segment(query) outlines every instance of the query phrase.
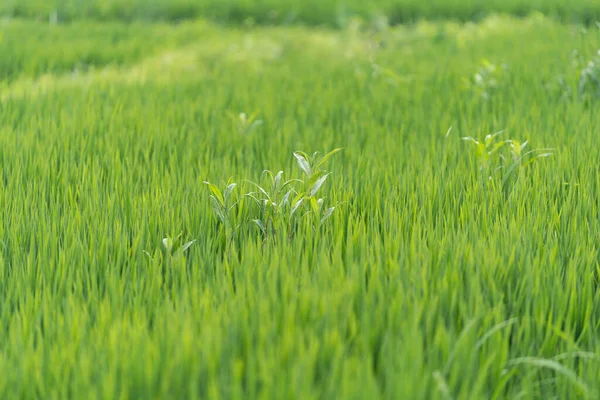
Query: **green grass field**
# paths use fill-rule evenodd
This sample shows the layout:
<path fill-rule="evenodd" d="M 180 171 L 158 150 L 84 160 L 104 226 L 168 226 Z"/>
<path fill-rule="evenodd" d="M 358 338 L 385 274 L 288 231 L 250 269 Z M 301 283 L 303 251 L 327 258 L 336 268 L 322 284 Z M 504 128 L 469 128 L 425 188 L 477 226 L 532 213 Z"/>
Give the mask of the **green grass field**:
<path fill-rule="evenodd" d="M 379 1 L 391 21 L 403 13 L 420 17 L 407 26 L 360 13 L 339 25 L 332 16 L 333 2 L 310 8 L 295 21 L 266 26 L 238 23 L 273 7 L 290 12 L 305 7 L 299 2 L 256 1 L 176 3 L 125 2 L 121 14 L 100 2 L 58 2 L 58 23 L 49 20 L 45 1 L 2 2 L 0 28 L 0 399 L 592 399 L 600 397 L 600 220 L 599 216 L 600 28 L 575 17 L 588 8 L 600 15 L 597 2 L 491 2 L 486 16 L 473 20 L 478 2 L 438 1 L 421 13 L 417 1 Z M 325 153 L 341 147 L 322 167 L 332 174 L 324 176 L 297 151 Z M 236 184 L 222 213 L 222 191 L 229 179 Z M 237 18 L 227 19 L 224 4 L 248 9 Z M 285 174 L 274 193 L 267 170 Z M 188 6 L 190 18 L 173 24 L 172 17 Z M 504 130 L 484 144 L 485 135 Z"/>

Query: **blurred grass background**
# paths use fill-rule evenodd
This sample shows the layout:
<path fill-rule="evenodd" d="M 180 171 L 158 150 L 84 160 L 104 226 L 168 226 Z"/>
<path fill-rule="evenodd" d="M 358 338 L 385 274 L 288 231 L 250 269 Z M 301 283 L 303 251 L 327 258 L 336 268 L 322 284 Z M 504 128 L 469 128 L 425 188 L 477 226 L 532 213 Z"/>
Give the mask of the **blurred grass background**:
<path fill-rule="evenodd" d="M 395 0 L 198 0 L 58 0 L 51 1 L 39 0 L 5 0 L 0 3 L 0 15 L 13 17 L 36 18 L 42 19 L 55 18 L 61 21 L 69 21 L 82 19 L 131 21 L 135 20 L 158 21 L 179 21 L 188 19 L 205 18 L 224 23 L 235 24 L 245 23 L 268 24 L 279 24 L 300 23 L 310 25 L 343 26 L 353 16 L 367 18 L 374 16 L 386 16 L 390 24 L 413 22 L 420 19 L 434 19 L 478 20 L 492 13 L 506 13 L 523 17 L 536 11 L 566 21 L 590 24 L 600 20 L 600 2 L 595 0 Z"/>

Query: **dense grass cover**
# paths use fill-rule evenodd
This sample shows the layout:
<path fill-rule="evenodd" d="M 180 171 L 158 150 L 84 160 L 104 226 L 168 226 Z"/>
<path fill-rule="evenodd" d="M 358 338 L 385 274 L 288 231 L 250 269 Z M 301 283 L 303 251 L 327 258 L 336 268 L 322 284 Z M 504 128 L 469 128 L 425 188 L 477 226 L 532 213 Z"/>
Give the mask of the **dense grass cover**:
<path fill-rule="evenodd" d="M 0 211 L 0 397 L 49 399 L 252 398 L 400 398 L 411 399 L 596 398 L 600 393 L 599 203 L 598 90 L 593 81 L 600 29 L 560 24 L 539 16 L 522 20 L 494 17 L 476 24 L 420 23 L 408 28 L 350 24 L 344 31 L 295 27 L 227 29 L 202 22 L 186 22 L 177 26 L 82 23 L 49 26 L 23 20 L 3 21 L 0 26 Z M 326 164 L 331 174 L 319 192 L 329 204 L 342 203 L 318 230 L 303 224 L 296 235 L 263 235 L 254 223 L 257 208 L 246 197 L 234 212 L 240 226 L 233 240 L 223 242 L 204 180 L 219 184 L 234 177 L 240 193 L 254 190 L 246 180 L 260 181 L 263 169 L 284 170 L 287 178 L 303 176 L 293 151 L 324 152 L 343 146 Z M 479 171 L 484 159 L 463 136 L 479 137 L 504 129 L 497 139 L 529 140 L 528 148 L 553 148 L 552 155 L 522 169 L 492 171 L 503 161 L 492 157 L 488 170 Z M 164 251 L 163 238 L 180 235 L 183 243 L 195 240 L 186 251 L 172 256 Z M 264 122 L 253 129 L 240 129 L 239 112 L 254 113 Z"/>
<path fill-rule="evenodd" d="M 179 21 L 201 17 L 227 23 L 240 23 L 279 24 L 302 23 L 312 25 L 345 26 L 349 18 L 356 17 L 369 18 L 385 15 L 392 24 L 412 22 L 425 18 L 450 18 L 464 21 L 481 18 L 492 13 L 507 13 L 523 17 L 537 11 L 564 20 L 592 24 L 600 20 L 600 2 L 593 0 L 390 0 L 197 0 L 48 0 L 3 0 L 0 4 L 0 15 L 18 17 L 45 19 L 52 18 L 62 21 L 76 20 L 81 18 L 101 20 L 118 20 L 122 21 L 145 20 Z"/>

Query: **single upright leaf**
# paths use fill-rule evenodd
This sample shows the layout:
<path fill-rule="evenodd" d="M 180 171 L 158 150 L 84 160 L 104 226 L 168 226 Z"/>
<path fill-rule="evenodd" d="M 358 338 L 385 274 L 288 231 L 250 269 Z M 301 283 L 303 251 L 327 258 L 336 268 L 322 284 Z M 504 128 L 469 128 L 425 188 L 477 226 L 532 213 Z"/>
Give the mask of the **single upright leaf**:
<path fill-rule="evenodd" d="M 527 140 L 521 144 L 520 149 L 521 151 L 524 150 L 524 149 L 527 145 L 528 144 L 528 140 Z"/>
<path fill-rule="evenodd" d="M 224 199 L 226 203 L 228 199 L 228 198 L 237 185 L 236 183 L 230 183 L 225 190 L 224 195 Z"/>
<path fill-rule="evenodd" d="M 290 217 L 294 215 L 298 209 L 302 204 L 304 200 L 304 197 L 300 197 L 299 199 L 296 199 L 294 200 L 292 208 L 290 212 Z"/>
<path fill-rule="evenodd" d="M 196 242 L 196 240 L 193 240 L 186 243 L 182 246 L 180 250 L 182 253 L 184 252 Z"/>
<path fill-rule="evenodd" d="M 213 211 L 217 216 L 221 222 L 225 224 L 227 220 L 226 213 L 224 206 L 220 204 L 216 197 L 212 195 L 210 195 L 210 199 L 211 197 Z"/>
<path fill-rule="evenodd" d="M 168 237 L 162 239 L 162 241 L 163 245 L 169 254 L 171 252 L 173 245 L 173 239 Z"/>
<path fill-rule="evenodd" d="M 315 182 L 315 184 L 311 187 L 310 192 L 310 196 L 315 196 L 329 175 L 328 173 L 327 175 L 325 175 Z"/>
<path fill-rule="evenodd" d="M 259 228 L 264 235 L 266 235 L 266 232 L 265 227 L 262 221 L 258 219 L 253 219 L 255 220 L 252 220 Z"/>
<path fill-rule="evenodd" d="M 449 136 L 452 130 L 452 126 L 450 126 L 445 135 L 446 138 Z"/>
<path fill-rule="evenodd" d="M 317 181 L 326 174 L 326 172 L 322 170 L 313 170 L 312 174 L 309 179 L 304 183 L 306 183 L 306 187 L 311 188 L 312 188 Z"/>
<path fill-rule="evenodd" d="M 294 189 L 290 189 L 283 197 L 280 203 L 279 207 L 283 207 L 288 205 L 289 203 L 289 199 L 292 193 L 294 193 Z"/>
<path fill-rule="evenodd" d="M 205 181 L 204 183 L 207 185 L 215 197 L 217 201 L 219 201 L 222 206 L 226 205 L 225 204 L 224 198 L 221 192 L 217 186 L 209 182 Z"/>
<path fill-rule="evenodd" d="M 298 163 L 303 172 L 308 176 L 312 175 L 312 170 L 306 158 L 299 152 L 295 152 L 294 155 L 297 160 Z"/>
<path fill-rule="evenodd" d="M 330 217 L 333 213 L 336 207 L 333 207 L 329 208 L 325 211 L 323 216 L 321 219 L 321 223 L 322 223 Z"/>
<path fill-rule="evenodd" d="M 322 158 L 318 161 L 314 168 L 314 169 L 318 169 L 330 158 L 335 154 L 343 149 L 341 148 L 336 148 L 328 153 Z"/>
<path fill-rule="evenodd" d="M 279 188 L 282 179 L 283 173 L 283 171 L 279 171 L 277 175 L 275 177 L 273 183 L 274 181 L 274 185 L 275 189 Z"/>
<path fill-rule="evenodd" d="M 314 197 L 310 197 L 310 205 L 313 213 L 317 216 L 320 214 L 320 208 L 317 199 Z"/>

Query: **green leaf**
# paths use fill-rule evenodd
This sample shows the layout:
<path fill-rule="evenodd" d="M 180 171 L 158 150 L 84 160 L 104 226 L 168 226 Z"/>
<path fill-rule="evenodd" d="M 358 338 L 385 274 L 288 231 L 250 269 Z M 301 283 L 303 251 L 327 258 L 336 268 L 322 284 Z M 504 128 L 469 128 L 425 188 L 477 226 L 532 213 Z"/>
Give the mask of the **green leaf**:
<path fill-rule="evenodd" d="M 323 216 L 321 219 L 321 224 L 330 217 L 331 217 L 336 207 L 332 207 L 330 208 L 329 208 L 325 211 Z"/>
<path fill-rule="evenodd" d="M 249 181 L 246 181 L 249 183 L 257 187 L 262 194 L 268 199 L 270 199 L 270 197 L 268 193 L 259 185 L 253 182 Z"/>
<path fill-rule="evenodd" d="M 282 179 L 283 173 L 283 171 L 279 171 L 277 175 L 275 177 L 273 181 L 273 183 L 276 191 L 278 189 Z"/>
<path fill-rule="evenodd" d="M 162 243 L 169 254 L 170 254 L 174 244 L 174 240 L 172 238 L 168 237 L 164 238 L 163 237 Z"/>
<path fill-rule="evenodd" d="M 258 226 L 263 234 L 264 235 L 266 235 L 266 230 L 264 225 L 262 221 L 258 219 L 253 219 L 252 221 Z"/>
<path fill-rule="evenodd" d="M 237 185 L 236 183 L 232 183 L 228 185 L 224 192 L 224 201 L 227 202 L 228 198 Z"/>
<path fill-rule="evenodd" d="M 221 222 L 225 224 L 227 220 L 226 213 L 224 206 L 220 203 L 216 197 L 212 195 L 210 195 L 213 211 L 217 216 Z"/>
<path fill-rule="evenodd" d="M 182 253 L 184 252 L 197 241 L 195 240 L 193 240 L 186 243 L 181 247 L 180 252 Z"/>
<path fill-rule="evenodd" d="M 316 181 L 320 179 L 326 172 L 322 170 L 316 170 L 318 171 L 313 170 L 313 172 L 309 179 L 306 182 L 307 187 L 310 188 L 316 183 Z"/>
<path fill-rule="evenodd" d="M 304 200 L 304 197 L 300 197 L 298 200 L 298 198 L 294 200 L 292 208 L 290 212 L 290 217 L 292 217 L 302 204 Z"/>
<path fill-rule="evenodd" d="M 225 206 L 225 203 L 224 198 L 219 188 L 215 185 L 209 182 L 205 181 L 204 183 L 208 186 L 210 190 L 218 201 L 220 202 L 222 206 Z"/>
<path fill-rule="evenodd" d="M 320 159 L 314 167 L 314 169 L 318 169 L 330 158 L 335 154 L 343 149 L 341 148 L 336 148 L 328 153 L 322 158 Z"/>
<path fill-rule="evenodd" d="M 497 324 L 484 334 L 481 339 L 477 341 L 475 345 L 475 349 L 477 350 L 482 347 L 485 342 L 495 333 L 507 327 L 509 327 L 518 322 L 518 318 L 512 318 Z"/>
<path fill-rule="evenodd" d="M 263 204 L 262 200 L 260 200 L 256 197 L 253 195 L 256 193 L 249 193 L 244 195 L 244 197 L 246 197 L 250 198 L 254 201 L 260 206 Z"/>
<path fill-rule="evenodd" d="M 488 152 L 489 155 L 493 154 L 500 149 L 510 142 L 508 141 L 503 141 L 496 143 Z"/>
<path fill-rule="evenodd" d="M 539 358 L 535 357 L 520 357 L 508 361 L 508 366 L 513 366 L 522 365 L 550 369 L 563 376 L 573 383 L 575 386 L 587 395 L 589 393 L 589 389 L 582 380 L 581 381 L 575 372 L 567 368 L 558 362 L 550 359 Z"/>
<path fill-rule="evenodd" d="M 446 380 L 440 371 L 437 370 L 433 372 L 433 377 L 437 385 L 437 390 L 441 393 L 443 398 L 446 399 L 452 399 L 451 392 L 450 394 L 450 389 Z"/>
<path fill-rule="evenodd" d="M 494 132 L 496 133 L 486 135 L 484 141 L 487 146 L 491 140 L 492 139 L 501 134 L 505 132 L 505 130 L 500 130 L 502 131 Z"/>
<path fill-rule="evenodd" d="M 283 207 L 289 204 L 289 199 L 292 193 L 294 193 L 294 189 L 290 189 L 283 197 L 281 203 L 280 201 L 279 207 Z"/>
<path fill-rule="evenodd" d="M 310 204 L 312 212 L 318 217 L 320 213 L 320 208 L 317 199 L 314 197 L 310 197 Z"/>
<path fill-rule="evenodd" d="M 504 372 L 501 376 L 499 380 L 496 384 L 496 388 L 492 394 L 491 399 L 492 400 L 504 398 L 503 396 L 505 389 L 506 385 L 511 378 L 517 374 L 516 368 L 513 368 L 508 371 Z"/>
<path fill-rule="evenodd" d="M 272 171 L 268 170 L 264 170 L 262 173 L 261 178 L 262 180 L 264 177 L 264 175 L 268 175 L 270 179 L 272 184 L 273 184 L 274 179 L 274 175 L 273 175 Z"/>
<path fill-rule="evenodd" d="M 294 152 L 294 155 L 301 169 L 307 176 L 311 176 L 312 174 L 312 170 L 308 162 L 306 157 L 299 152 Z"/>
<path fill-rule="evenodd" d="M 532 164 L 538 160 L 539 158 L 543 158 L 548 157 L 553 155 L 553 153 L 541 153 L 543 154 L 539 154 L 533 157 L 525 163 L 523 164 L 522 168 L 524 168 Z"/>
<path fill-rule="evenodd" d="M 289 185 L 293 183 L 304 183 L 304 181 L 299 179 L 291 179 L 285 182 L 284 182 L 280 189 L 284 189 L 285 188 Z"/>
<path fill-rule="evenodd" d="M 473 142 L 474 144 L 478 145 L 481 143 L 478 140 L 472 137 L 462 137 L 461 140 Z"/>
<path fill-rule="evenodd" d="M 329 175 L 328 173 L 327 175 L 325 175 L 316 181 L 315 184 L 311 187 L 310 192 L 310 196 L 315 196 Z"/>

